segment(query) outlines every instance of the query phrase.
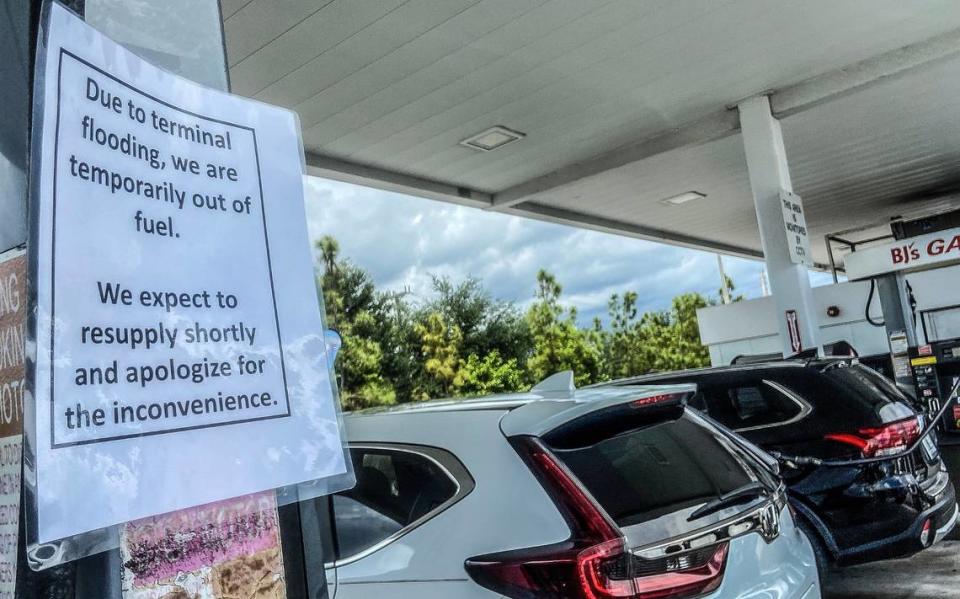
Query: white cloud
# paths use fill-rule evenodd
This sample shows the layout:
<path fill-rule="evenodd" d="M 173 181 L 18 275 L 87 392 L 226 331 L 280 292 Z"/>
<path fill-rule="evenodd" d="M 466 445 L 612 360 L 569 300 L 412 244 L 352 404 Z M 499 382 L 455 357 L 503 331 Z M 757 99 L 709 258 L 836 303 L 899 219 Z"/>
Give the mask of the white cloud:
<path fill-rule="evenodd" d="M 536 272 L 542 267 L 555 274 L 564 288 L 563 301 L 578 308 L 583 325 L 597 316 L 605 318 L 610 294 L 637 291 L 641 310 L 662 309 L 679 293 L 694 291 L 715 296 L 720 285 L 715 254 L 558 225 L 311 177 L 308 181 L 307 203 L 308 225 L 312 240 L 329 233 L 339 240 L 342 255 L 370 272 L 378 287 L 393 290 L 409 289 L 417 298 L 430 297 L 432 275 L 447 275 L 458 281 L 470 276 L 479 277 L 494 296 L 524 305 L 533 298 Z M 738 291 L 750 297 L 759 296 L 762 262 L 724 257 L 725 268 L 738 287 Z M 818 272 L 813 278 L 815 284 L 829 279 Z"/>

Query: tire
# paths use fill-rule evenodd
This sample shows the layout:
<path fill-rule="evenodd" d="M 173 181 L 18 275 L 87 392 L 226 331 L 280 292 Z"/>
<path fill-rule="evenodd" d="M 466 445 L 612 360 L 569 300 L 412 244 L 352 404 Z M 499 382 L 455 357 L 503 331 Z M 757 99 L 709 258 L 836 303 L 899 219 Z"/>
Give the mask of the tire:
<path fill-rule="evenodd" d="M 808 540 L 813 548 L 818 574 L 821 591 L 824 592 L 827 575 L 831 567 L 831 560 L 826 548 L 819 536 L 807 522 L 797 517 L 795 524 L 800 531 Z"/>

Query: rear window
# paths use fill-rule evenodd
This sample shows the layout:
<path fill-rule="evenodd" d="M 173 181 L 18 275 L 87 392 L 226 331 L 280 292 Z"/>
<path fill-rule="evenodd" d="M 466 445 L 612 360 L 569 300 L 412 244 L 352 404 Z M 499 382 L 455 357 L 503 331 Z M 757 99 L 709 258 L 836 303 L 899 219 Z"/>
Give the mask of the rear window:
<path fill-rule="evenodd" d="M 837 363 L 837 365 L 830 365 L 823 369 L 822 374 L 845 390 L 850 397 L 860 402 L 864 405 L 873 407 L 891 401 L 909 404 L 910 400 L 899 388 L 888 379 L 868 367 L 858 364 Z"/>
<path fill-rule="evenodd" d="M 579 479 L 611 517 L 622 527 L 639 524 L 682 509 L 699 505 L 757 479 L 756 473 L 745 458 L 731 451 L 726 443 L 686 415 L 679 419 L 629 431 L 580 447 L 551 448 L 553 452 Z"/>

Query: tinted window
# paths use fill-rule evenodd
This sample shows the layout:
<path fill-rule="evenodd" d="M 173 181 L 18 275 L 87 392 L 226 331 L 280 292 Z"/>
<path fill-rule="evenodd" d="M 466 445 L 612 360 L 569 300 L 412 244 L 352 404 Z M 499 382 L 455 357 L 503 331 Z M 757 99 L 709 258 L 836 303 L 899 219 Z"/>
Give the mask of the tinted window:
<path fill-rule="evenodd" d="M 385 449 L 350 449 L 357 482 L 353 489 L 334 496 L 333 503 L 338 551 L 338 559 L 352 556 L 384 540 L 438 508 L 458 493 L 457 485 L 443 469 L 427 456 L 411 452 Z"/>
<path fill-rule="evenodd" d="M 706 387 L 702 392 L 707 413 L 713 418 L 726 426 L 735 430 L 786 422 L 800 414 L 803 408 L 801 404 L 788 396 L 774 384 L 764 381 L 757 384 L 729 387 Z"/>
<path fill-rule="evenodd" d="M 894 419 L 903 418 L 909 409 L 910 401 L 895 385 L 878 373 L 867 367 L 847 361 L 836 361 L 820 367 L 792 368 L 764 374 L 765 378 L 775 381 L 806 401 L 813 409 L 812 417 L 802 422 L 808 440 L 821 439 L 827 433 L 853 431 L 863 427 L 878 426 L 885 421 L 884 416 L 892 410 L 897 415 Z M 795 426 L 779 430 L 785 435 L 793 435 Z"/>
<path fill-rule="evenodd" d="M 621 526 L 629 526 L 648 521 L 684 508 L 700 504 L 757 479 L 756 474 L 741 456 L 736 455 L 713 433 L 684 416 L 680 419 L 622 433 L 586 446 L 552 450 L 580 480 L 608 513 Z"/>
<path fill-rule="evenodd" d="M 848 364 L 840 362 L 824 368 L 822 373 L 854 399 L 866 406 L 878 407 L 883 404 L 893 401 L 909 404 L 910 400 L 898 387 L 888 379 L 871 369 L 860 364 Z"/>

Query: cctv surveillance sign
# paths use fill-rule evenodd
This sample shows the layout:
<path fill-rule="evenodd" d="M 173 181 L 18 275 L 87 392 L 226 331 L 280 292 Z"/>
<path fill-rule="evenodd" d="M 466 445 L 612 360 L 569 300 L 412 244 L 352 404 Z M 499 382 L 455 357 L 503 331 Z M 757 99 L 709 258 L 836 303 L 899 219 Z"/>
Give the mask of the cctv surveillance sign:
<path fill-rule="evenodd" d="M 781 190 L 779 194 L 788 252 L 792 262 L 796 264 L 804 264 L 810 266 L 814 264 L 810 247 L 810 243 L 801 198 L 793 192 Z"/>
<path fill-rule="evenodd" d="M 292 113 L 197 85 L 154 67 L 96 32 L 55 3 L 50 9 L 48 35 L 37 89 L 42 98 L 33 244 L 37 311 L 33 422 L 40 543 L 160 513 L 342 473 L 345 468 L 306 231 L 298 121 Z"/>

